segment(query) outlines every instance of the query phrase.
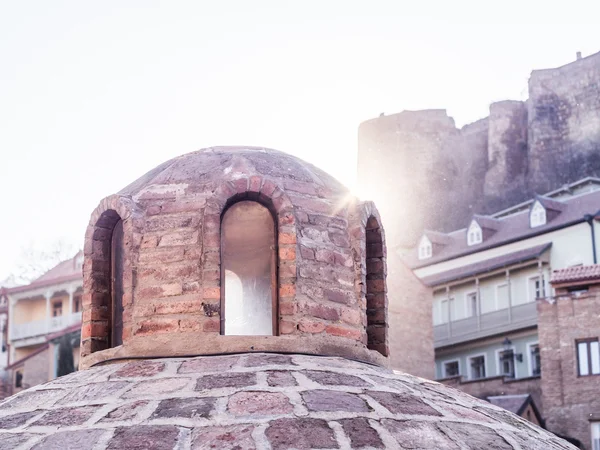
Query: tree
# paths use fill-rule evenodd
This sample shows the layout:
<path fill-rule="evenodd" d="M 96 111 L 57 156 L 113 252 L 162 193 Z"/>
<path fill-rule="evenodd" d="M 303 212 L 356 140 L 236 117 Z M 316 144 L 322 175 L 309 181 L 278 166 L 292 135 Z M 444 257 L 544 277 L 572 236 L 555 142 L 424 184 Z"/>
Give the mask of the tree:
<path fill-rule="evenodd" d="M 63 239 L 58 239 L 45 249 L 41 249 L 37 247 L 32 243 L 21 248 L 21 254 L 15 265 L 15 269 L 6 280 L 0 283 L 0 285 L 10 287 L 10 286 L 27 284 L 39 277 L 62 261 L 72 258 L 75 253 L 74 246 Z"/>

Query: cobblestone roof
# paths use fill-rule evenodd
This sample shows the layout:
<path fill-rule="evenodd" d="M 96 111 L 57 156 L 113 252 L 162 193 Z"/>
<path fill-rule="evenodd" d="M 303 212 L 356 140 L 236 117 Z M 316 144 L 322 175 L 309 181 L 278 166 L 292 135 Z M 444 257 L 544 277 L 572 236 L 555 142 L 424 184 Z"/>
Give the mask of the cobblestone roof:
<path fill-rule="evenodd" d="M 564 441 L 507 411 L 441 384 L 341 358 L 257 353 L 253 354 L 137 361 L 101 366 L 74 373 L 21 392 L 0 404 L 0 448 L 7 449 L 195 449 L 303 449 L 316 448 L 339 449 L 362 448 L 425 449 L 491 449 L 495 450 L 534 449 L 575 449 Z"/>

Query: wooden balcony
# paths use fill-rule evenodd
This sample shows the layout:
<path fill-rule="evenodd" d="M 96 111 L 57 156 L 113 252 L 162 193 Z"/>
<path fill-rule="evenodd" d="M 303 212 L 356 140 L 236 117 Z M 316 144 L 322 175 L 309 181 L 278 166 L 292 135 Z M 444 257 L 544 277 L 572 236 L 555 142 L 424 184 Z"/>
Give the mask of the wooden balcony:
<path fill-rule="evenodd" d="M 529 327 L 537 325 L 537 315 L 536 302 L 531 302 L 483 314 L 449 322 L 434 326 L 434 347 L 437 348 L 507 332 Z"/>

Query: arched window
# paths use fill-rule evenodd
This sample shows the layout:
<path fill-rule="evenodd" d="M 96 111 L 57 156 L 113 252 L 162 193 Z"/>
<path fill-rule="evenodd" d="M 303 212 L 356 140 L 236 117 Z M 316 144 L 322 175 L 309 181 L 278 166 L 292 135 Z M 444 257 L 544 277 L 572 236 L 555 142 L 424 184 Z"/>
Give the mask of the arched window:
<path fill-rule="evenodd" d="M 432 257 L 432 244 L 428 237 L 425 235 L 423 235 L 419 244 L 418 251 L 419 260 L 420 259 L 426 259 Z"/>
<path fill-rule="evenodd" d="M 383 356 L 388 356 L 387 337 L 386 310 L 385 275 L 383 245 L 383 241 L 381 229 L 376 218 L 371 216 L 367 222 L 366 227 L 366 282 L 367 288 L 366 292 L 367 306 L 367 348 L 373 350 L 380 352 Z"/>
<path fill-rule="evenodd" d="M 123 266 L 124 261 L 123 242 L 123 225 L 122 220 L 118 220 L 112 231 L 110 256 L 111 262 L 111 317 L 112 321 L 110 341 L 110 347 L 114 347 L 122 345 L 123 325 Z"/>
<path fill-rule="evenodd" d="M 91 257 L 90 283 L 92 296 L 92 302 L 90 306 L 92 313 L 84 324 L 89 326 L 92 332 L 85 343 L 84 350 L 92 353 L 121 345 L 123 340 L 123 297 L 124 291 L 123 276 L 125 256 L 123 223 L 120 216 L 115 210 L 110 209 L 103 212 L 94 226 L 93 232 L 90 237 L 93 250 Z M 87 314 L 83 314 L 84 319 Z"/>
<path fill-rule="evenodd" d="M 470 246 L 482 243 L 482 230 L 480 225 L 473 219 L 469 226 L 467 234 L 467 244 Z"/>
<path fill-rule="evenodd" d="M 269 210 L 259 203 L 252 201 L 239 201 L 228 208 L 223 215 L 221 225 L 221 334 L 230 335 L 277 335 L 277 262 L 275 221 Z"/>
<path fill-rule="evenodd" d="M 530 213 L 530 227 L 532 228 L 540 226 L 545 225 L 547 220 L 546 213 L 545 209 L 539 201 L 536 201 L 533 206 Z"/>

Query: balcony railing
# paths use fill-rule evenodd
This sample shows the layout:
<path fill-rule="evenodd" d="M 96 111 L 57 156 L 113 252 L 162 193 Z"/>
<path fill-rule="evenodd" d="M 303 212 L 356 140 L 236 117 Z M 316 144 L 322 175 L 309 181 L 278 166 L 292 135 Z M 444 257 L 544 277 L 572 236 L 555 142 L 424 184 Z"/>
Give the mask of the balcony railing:
<path fill-rule="evenodd" d="M 531 302 L 514 306 L 504 309 L 487 313 L 434 326 L 434 343 L 435 347 L 440 347 L 509 331 L 517 329 L 537 325 L 537 311 L 535 302 Z"/>
<path fill-rule="evenodd" d="M 81 312 L 77 312 L 75 313 L 53 317 L 49 319 L 27 322 L 20 324 L 13 324 L 11 331 L 11 339 L 15 340 L 38 336 L 41 336 L 58 331 L 81 322 Z"/>

